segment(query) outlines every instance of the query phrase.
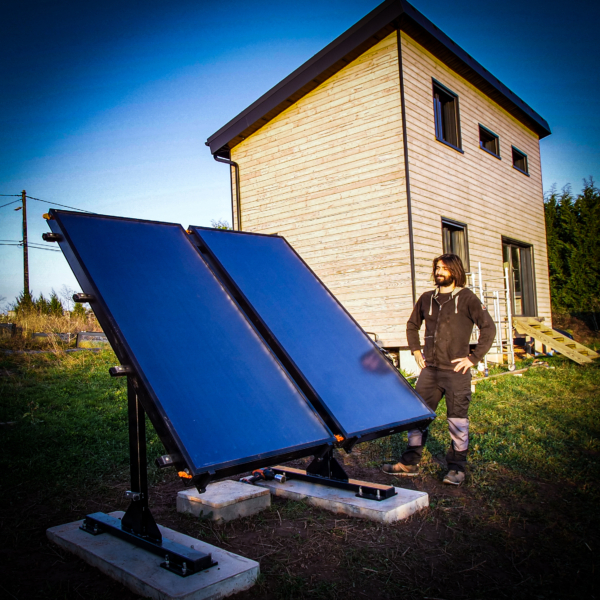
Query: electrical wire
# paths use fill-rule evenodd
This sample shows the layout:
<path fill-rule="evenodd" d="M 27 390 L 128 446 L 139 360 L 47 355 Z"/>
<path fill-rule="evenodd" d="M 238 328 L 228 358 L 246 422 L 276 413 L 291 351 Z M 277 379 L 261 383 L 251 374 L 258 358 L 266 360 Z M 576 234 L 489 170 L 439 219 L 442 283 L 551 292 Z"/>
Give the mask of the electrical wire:
<path fill-rule="evenodd" d="M 30 249 L 37 249 L 46 251 L 57 252 L 61 252 L 61 250 L 57 250 L 55 249 L 35 246 L 33 245 L 27 244 L 27 248 Z M 0 242 L 0 246 L 9 246 L 22 247 L 25 245 L 22 243 L 4 243 Z"/>
<path fill-rule="evenodd" d="M 28 199 L 42 202 L 53 205 L 71 209 L 91 214 L 97 214 L 90 211 L 89 211 L 82 209 L 65 205 L 60 204 L 55 202 L 48 201 L 33 197 L 29 196 L 26 196 Z"/>
<path fill-rule="evenodd" d="M 0 206 L 0 208 L 2 208 L 6 206 L 12 205 L 12 204 L 20 202 L 20 200 L 15 200 L 17 201 L 10 202 L 4 205 Z"/>
<path fill-rule="evenodd" d="M 28 199 L 37 201 L 52 205 L 70 209 L 86 213 L 93 214 L 97 214 L 89 211 L 75 207 L 70 206 L 61 204 L 55 202 L 44 200 L 30 196 L 26 196 Z M 21 194 L 0 194 L 0 196 L 5 197 L 21 197 Z M 0 208 L 14 204 L 20 202 L 20 200 L 16 200 L 0 206 Z"/>
<path fill-rule="evenodd" d="M 28 246 L 32 247 L 36 246 L 40 247 L 44 249 L 48 249 L 47 247 L 47 243 L 33 242 L 28 241 Z M 0 238 L 0 242 L 7 242 L 19 244 L 19 245 L 23 245 L 23 240 L 1 239 Z"/>

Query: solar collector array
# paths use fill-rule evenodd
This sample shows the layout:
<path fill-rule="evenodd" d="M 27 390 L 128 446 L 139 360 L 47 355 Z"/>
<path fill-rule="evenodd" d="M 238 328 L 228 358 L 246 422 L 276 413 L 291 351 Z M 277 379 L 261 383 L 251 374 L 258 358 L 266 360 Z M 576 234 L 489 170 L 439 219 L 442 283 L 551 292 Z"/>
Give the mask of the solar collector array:
<path fill-rule="evenodd" d="M 168 452 L 179 452 L 193 476 L 222 477 L 297 457 L 322 453 L 340 433 L 345 439 L 371 439 L 418 424 L 426 424 L 435 417 L 370 339 L 283 238 L 193 227 L 187 233 L 180 225 L 51 210 L 50 229 L 64 238 L 59 243 L 83 290 L 96 298 L 92 306 L 122 363 L 132 365 L 144 405 Z"/>
<path fill-rule="evenodd" d="M 332 441 L 333 436 L 220 282 L 211 271 L 180 225 L 56 211 L 51 211 L 54 220 L 50 222 L 51 229 L 65 238 L 61 244 L 84 292 L 93 294 L 114 344 L 123 348 L 145 386 L 153 406 L 148 411 L 157 430 L 168 431 L 193 473 L 212 472 L 236 464 L 244 464 L 302 449 L 310 450 Z"/>

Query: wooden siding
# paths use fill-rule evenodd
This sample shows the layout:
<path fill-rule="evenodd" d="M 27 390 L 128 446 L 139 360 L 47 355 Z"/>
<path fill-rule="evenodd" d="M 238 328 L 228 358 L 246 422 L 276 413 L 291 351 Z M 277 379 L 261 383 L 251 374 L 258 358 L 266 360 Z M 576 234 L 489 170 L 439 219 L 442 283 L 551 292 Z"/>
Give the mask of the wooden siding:
<path fill-rule="evenodd" d="M 483 278 L 490 288 L 501 288 L 503 271 L 502 236 L 533 245 L 538 315 L 551 319 L 542 182 L 538 136 L 434 57 L 407 35 L 401 33 L 407 122 L 409 168 L 415 250 L 415 263 L 418 295 L 431 287 L 431 259 L 442 253 L 441 218 L 445 217 L 467 224 L 470 262 L 472 270 L 476 270 L 478 262 L 482 263 Z M 432 77 L 458 95 L 463 154 L 435 139 L 432 93 Z M 479 123 L 499 136 L 501 161 L 479 147 Z M 528 154 L 529 177 L 513 168 L 511 145 Z"/>
<path fill-rule="evenodd" d="M 378 334 L 387 346 L 403 344 L 406 318 L 399 316 L 402 308 L 412 305 L 403 153 L 397 39 L 394 32 L 233 149 L 231 158 L 240 164 L 242 230 L 283 235 L 365 329 Z"/>
<path fill-rule="evenodd" d="M 287 109 L 233 149 L 231 158 L 240 164 L 242 224 L 243 230 L 284 235 L 366 331 L 377 333 L 387 347 L 406 346 L 405 327 L 412 305 L 397 41 L 395 32 Z M 538 136 L 402 32 L 402 46 L 417 285 L 417 294 L 431 288 L 431 259 L 442 253 L 441 217 L 467 223 L 471 268 L 481 261 L 484 279 L 490 288 L 502 288 L 502 235 L 533 246 L 538 315 L 551 318 Z M 432 77 L 459 95 L 462 154 L 435 139 L 432 93 Z M 500 160 L 479 148 L 479 123 L 500 137 Z M 512 144 L 528 155 L 529 177 L 512 168 Z"/>

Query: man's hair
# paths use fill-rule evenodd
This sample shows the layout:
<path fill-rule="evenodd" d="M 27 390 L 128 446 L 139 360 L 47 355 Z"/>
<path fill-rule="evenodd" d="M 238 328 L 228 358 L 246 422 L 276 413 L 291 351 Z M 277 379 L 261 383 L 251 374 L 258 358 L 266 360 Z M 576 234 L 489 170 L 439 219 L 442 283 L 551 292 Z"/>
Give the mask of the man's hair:
<path fill-rule="evenodd" d="M 457 287 L 466 287 L 466 274 L 460 257 L 455 254 L 448 253 L 437 257 L 433 260 L 433 266 L 432 275 L 435 282 L 435 270 L 438 262 L 442 261 L 452 276 Z"/>

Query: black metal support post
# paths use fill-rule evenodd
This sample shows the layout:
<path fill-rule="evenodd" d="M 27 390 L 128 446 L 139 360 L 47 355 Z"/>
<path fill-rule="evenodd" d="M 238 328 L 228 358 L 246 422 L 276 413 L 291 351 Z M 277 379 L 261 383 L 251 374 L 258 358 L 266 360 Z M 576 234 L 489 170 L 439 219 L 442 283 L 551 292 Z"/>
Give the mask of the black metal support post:
<path fill-rule="evenodd" d="M 153 518 L 148 505 L 148 489 L 145 422 L 145 412 L 140 401 L 140 392 L 135 384 L 133 375 L 128 375 L 128 410 L 131 481 L 131 490 L 126 493 L 132 502 L 121 520 L 103 513 L 95 513 L 86 516 L 81 529 L 93 535 L 105 533 L 111 534 L 161 557 L 165 560 L 159 565 L 181 576 L 188 576 L 216 565 L 210 554 L 203 553 L 163 538 L 161 533 Z"/>
<path fill-rule="evenodd" d="M 122 520 L 122 529 L 158 544 L 162 543 L 162 536 L 148 507 L 148 493 L 147 468 L 145 418 L 145 412 L 140 402 L 139 396 L 133 384 L 131 375 L 128 379 L 128 408 L 131 484 L 131 489 L 126 495 L 132 500 Z"/>

